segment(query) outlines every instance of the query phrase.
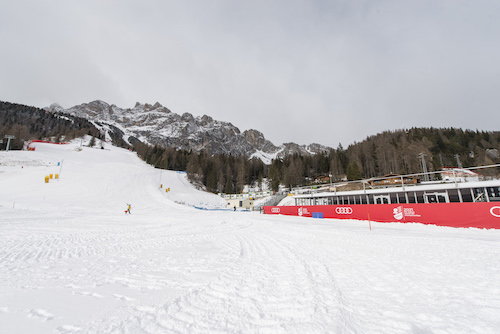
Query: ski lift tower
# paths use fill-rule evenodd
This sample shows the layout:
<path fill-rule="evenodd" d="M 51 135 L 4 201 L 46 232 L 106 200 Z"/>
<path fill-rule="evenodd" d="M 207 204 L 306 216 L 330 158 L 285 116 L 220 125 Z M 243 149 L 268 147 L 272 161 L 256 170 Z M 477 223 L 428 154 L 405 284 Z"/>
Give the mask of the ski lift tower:
<path fill-rule="evenodd" d="M 3 138 L 5 138 L 9 141 L 7 141 L 6 151 L 8 151 L 10 146 L 10 141 L 11 139 L 15 139 L 15 136 L 11 135 L 7 135 Z"/>
<path fill-rule="evenodd" d="M 421 158 L 421 162 L 423 171 L 424 181 L 430 181 L 427 168 L 425 159 L 425 155 L 424 153 L 420 153 L 418 156 Z"/>
<path fill-rule="evenodd" d="M 457 163 L 458 168 L 460 169 L 464 168 L 463 167 L 460 160 L 460 156 L 461 155 L 457 154 L 455 156 Z"/>

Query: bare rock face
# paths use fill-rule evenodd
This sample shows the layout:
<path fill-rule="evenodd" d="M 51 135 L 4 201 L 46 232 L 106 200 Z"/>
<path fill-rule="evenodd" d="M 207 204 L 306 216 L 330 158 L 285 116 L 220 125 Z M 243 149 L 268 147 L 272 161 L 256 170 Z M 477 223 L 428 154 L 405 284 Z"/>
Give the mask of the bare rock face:
<path fill-rule="evenodd" d="M 146 143 L 185 150 L 192 150 L 196 152 L 206 151 L 210 154 L 230 154 L 236 156 L 244 155 L 250 157 L 259 153 L 264 153 L 276 157 L 282 156 L 288 153 L 313 154 L 323 151 L 328 151 L 330 148 L 318 144 L 302 145 L 291 143 L 276 146 L 264 137 L 262 133 L 253 129 L 242 132 L 229 122 L 218 121 L 207 115 L 196 117 L 189 113 L 185 113 L 181 115 L 174 113 L 157 102 L 152 105 L 147 103 L 143 104 L 137 102 L 133 108 L 125 109 L 97 100 L 65 109 L 56 104 L 52 104 L 47 110 L 60 111 L 76 116 L 89 119 L 104 132 L 111 131 L 121 135 L 125 141 L 131 143 L 130 138 L 135 142 L 139 140 Z"/>
<path fill-rule="evenodd" d="M 256 130 L 252 129 L 249 130 L 245 131 L 244 131 L 243 135 L 250 145 L 257 148 L 261 151 L 268 153 L 269 152 L 277 152 L 281 149 L 273 144 L 273 143 L 266 139 L 262 133 Z"/>

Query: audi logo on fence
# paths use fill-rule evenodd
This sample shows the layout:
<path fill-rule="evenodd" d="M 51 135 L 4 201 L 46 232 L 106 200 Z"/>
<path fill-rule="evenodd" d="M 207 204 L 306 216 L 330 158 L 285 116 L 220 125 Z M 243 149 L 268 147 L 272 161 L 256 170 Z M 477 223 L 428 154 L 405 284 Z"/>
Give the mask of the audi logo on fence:
<path fill-rule="evenodd" d="M 280 208 L 272 208 L 271 211 L 273 213 L 280 213 Z"/>
<path fill-rule="evenodd" d="M 342 215 L 349 215 L 353 213 L 353 209 L 350 207 L 337 207 L 335 210 L 337 214 Z"/>
<path fill-rule="evenodd" d="M 490 209 L 490 213 L 495 217 L 500 217 L 500 208 L 499 206 L 495 206 Z"/>

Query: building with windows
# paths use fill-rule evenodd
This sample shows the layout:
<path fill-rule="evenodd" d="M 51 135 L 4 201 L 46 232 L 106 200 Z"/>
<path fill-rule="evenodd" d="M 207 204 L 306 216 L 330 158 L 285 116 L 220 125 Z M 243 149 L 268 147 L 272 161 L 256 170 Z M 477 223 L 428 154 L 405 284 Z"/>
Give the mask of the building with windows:
<path fill-rule="evenodd" d="M 273 192 L 269 190 L 270 191 L 252 192 L 245 193 L 239 194 L 229 194 L 219 193 L 218 195 L 226 200 L 226 208 L 231 209 L 235 209 L 233 208 L 239 209 L 252 210 L 254 203 L 255 199 L 271 196 L 273 195 Z"/>

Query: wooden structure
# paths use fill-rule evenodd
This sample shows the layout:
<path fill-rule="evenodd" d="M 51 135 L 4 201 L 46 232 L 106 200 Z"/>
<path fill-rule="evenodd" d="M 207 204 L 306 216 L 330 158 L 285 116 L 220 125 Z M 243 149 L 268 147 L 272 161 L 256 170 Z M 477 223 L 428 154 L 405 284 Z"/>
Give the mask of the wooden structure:
<path fill-rule="evenodd" d="M 414 176 L 404 176 L 396 174 L 388 174 L 381 178 L 373 178 L 368 180 L 369 185 L 373 187 L 377 187 L 394 186 L 405 184 L 412 184 L 414 185 L 418 183 L 418 178 Z"/>

